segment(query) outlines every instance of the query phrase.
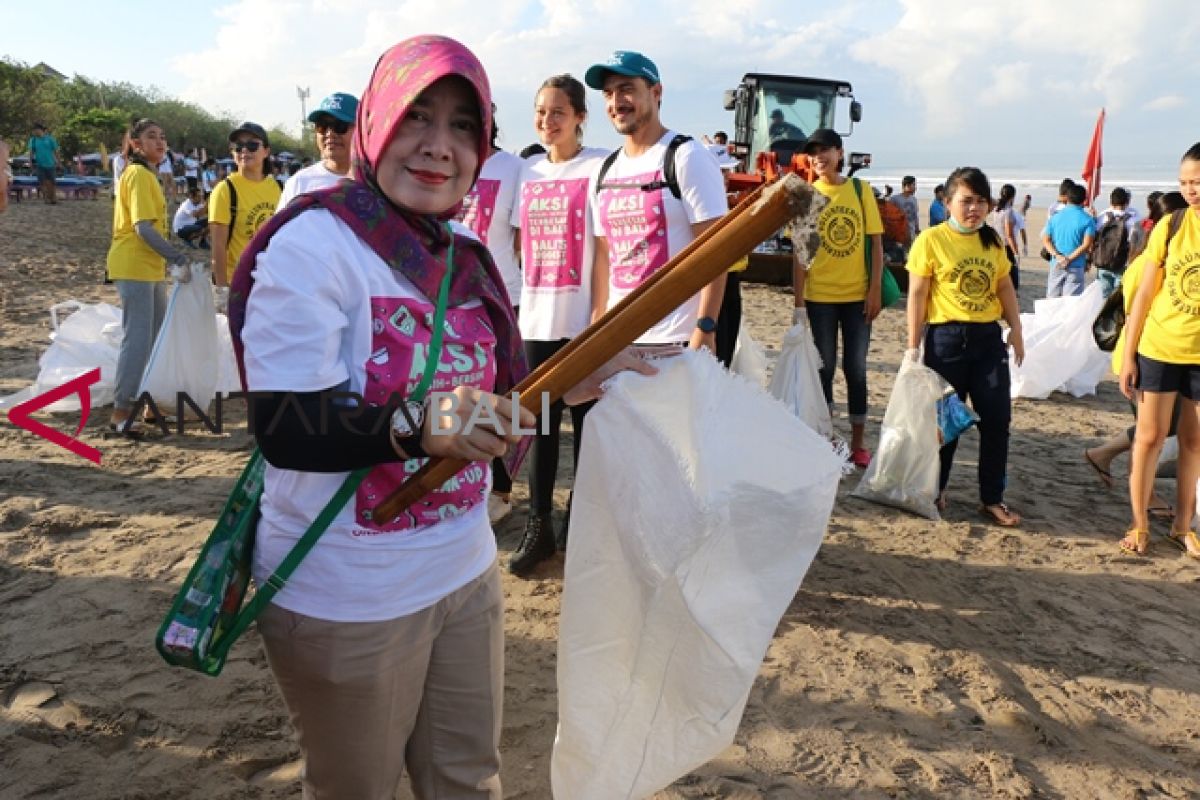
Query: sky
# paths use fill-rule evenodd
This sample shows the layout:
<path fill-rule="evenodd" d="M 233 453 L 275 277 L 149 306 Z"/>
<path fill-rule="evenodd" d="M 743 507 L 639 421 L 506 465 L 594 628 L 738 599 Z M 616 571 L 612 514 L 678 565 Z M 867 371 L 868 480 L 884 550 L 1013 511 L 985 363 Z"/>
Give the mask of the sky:
<path fill-rule="evenodd" d="M 1123 176 L 1172 174 L 1179 156 L 1200 137 L 1200 61 L 1194 57 L 1200 22 L 1197 0 L 1150 0 L 1116 3 L 1093 0 L 1014 0 L 956 3 L 945 0 L 844 0 L 836 5 L 796 0 L 515 0 L 414 2 L 410 0 L 197 0 L 182 4 L 133 0 L 110 6 L 111 13 L 96 15 L 94 2 L 7 3 L 0 56 L 29 64 L 45 62 L 65 74 L 151 86 L 209 109 L 298 131 L 301 115 L 297 87 L 310 88 L 309 108 L 334 90 L 360 94 L 379 55 L 390 45 L 417 33 L 441 33 L 460 40 L 474 51 L 490 73 L 504 148 L 514 151 L 535 140 L 531 112 L 536 89 L 546 77 L 566 71 L 578 76 L 617 49 L 641 50 L 658 64 L 664 87 L 663 122 L 694 136 L 732 127 L 731 113 L 722 110 L 722 95 L 748 71 L 840 79 L 851 83 L 864 111 L 846 149 L 873 153 L 876 173 L 891 174 L 972 164 L 994 169 L 1027 169 L 1065 175 L 1078 173 L 1100 109 L 1106 107 L 1105 164 Z M 590 92 L 586 145 L 617 146 L 598 92 Z M 843 108 L 838 129 L 850 125 Z"/>

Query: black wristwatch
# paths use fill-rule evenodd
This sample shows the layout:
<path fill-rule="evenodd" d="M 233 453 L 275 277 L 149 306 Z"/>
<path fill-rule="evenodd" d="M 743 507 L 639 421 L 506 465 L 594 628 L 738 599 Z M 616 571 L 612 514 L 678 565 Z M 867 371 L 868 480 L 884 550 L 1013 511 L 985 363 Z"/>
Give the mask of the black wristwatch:
<path fill-rule="evenodd" d="M 704 333 L 712 333 L 716 330 L 717 324 L 716 320 L 714 318 L 705 316 L 707 317 L 700 317 L 696 323 L 696 327 Z"/>
<path fill-rule="evenodd" d="M 426 403 L 409 400 L 405 400 L 393 410 L 390 420 L 390 433 L 393 443 L 411 458 L 424 458 L 428 455 L 421 445 L 423 425 L 426 415 Z"/>

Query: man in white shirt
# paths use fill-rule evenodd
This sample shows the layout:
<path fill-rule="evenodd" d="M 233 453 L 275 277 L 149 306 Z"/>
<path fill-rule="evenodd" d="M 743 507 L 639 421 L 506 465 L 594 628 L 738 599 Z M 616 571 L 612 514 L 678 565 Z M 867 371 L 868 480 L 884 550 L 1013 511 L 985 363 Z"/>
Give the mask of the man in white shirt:
<path fill-rule="evenodd" d="M 663 90 L 656 65 L 640 53 L 616 50 L 607 62 L 592 66 L 585 74 L 586 85 L 603 92 L 606 112 L 618 133 L 624 135 L 624 144 L 602 173 L 592 195 L 596 240 L 592 304 L 594 320 L 634 290 L 728 210 L 723 178 L 714 156 L 703 144 L 689 139 L 671 147 L 677 136 L 658 119 Z M 715 351 L 716 323 L 727 277 L 723 274 L 636 340 L 639 345 L 683 344 Z M 671 187 L 665 159 L 672 156 L 677 186 Z"/>
<path fill-rule="evenodd" d="M 349 175 L 351 163 L 350 148 L 354 133 L 358 99 L 352 95 L 338 92 L 325 97 L 308 118 L 314 125 L 321 157 L 321 161 L 303 169 L 290 177 L 285 184 L 277 208 L 282 209 L 297 195 L 330 186 Z"/>
<path fill-rule="evenodd" d="M 172 228 L 175 235 L 189 245 L 193 247 L 198 246 L 207 249 L 207 206 L 202 190 L 197 186 L 189 190 L 187 198 L 181 203 L 174 216 Z"/>

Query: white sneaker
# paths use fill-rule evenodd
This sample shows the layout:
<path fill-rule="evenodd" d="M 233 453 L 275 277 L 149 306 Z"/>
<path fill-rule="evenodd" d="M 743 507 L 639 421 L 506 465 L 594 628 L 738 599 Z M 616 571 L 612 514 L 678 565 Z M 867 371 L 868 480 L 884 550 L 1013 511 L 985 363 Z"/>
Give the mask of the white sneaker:
<path fill-rule="evenodd" d="M 495 525 L 511 513 L 513 509 L 513 505 L 510 500 L 506 500 L 500 495 L 496 493 L 490 493 L 488 500 L 488 514 L 490 524 Z"/>

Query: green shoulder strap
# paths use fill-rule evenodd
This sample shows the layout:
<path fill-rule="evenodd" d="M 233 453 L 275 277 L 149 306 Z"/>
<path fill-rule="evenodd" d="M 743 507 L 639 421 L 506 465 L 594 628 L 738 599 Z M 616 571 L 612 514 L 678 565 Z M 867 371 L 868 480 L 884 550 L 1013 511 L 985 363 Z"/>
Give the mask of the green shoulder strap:
<path fill-rule="evenodd" d="M 865 267 L 869 282 L 871 274 L 872 250 L 872 239 L 865 231 L 866 220 L 865 209 L 865 204 L 863 203 L 861 181 L 856 177 L 851 177 L 857 198 L 860 204 L 860 210 L 862 211 L 864 230 L 864 241 Z"/>
<path fill-rule="evenodd" d="M 279 590 L 283 589 L 291 575 L 352 496 L 372 468 L 366 467 L 353 471 L 269 578 L 257 590 L 253 598 L 241 611 L 223 640 L 231 644 L 239 637 Z M 453 231 L 451 236 L 447 259 L 447 269 L 440 285 L 433 325 L 429 354 L 421 380 L 410 397 L 419 402 L 426 397 L 436 373 L 443 345 L 445 317 L 454 264 Z"/>

